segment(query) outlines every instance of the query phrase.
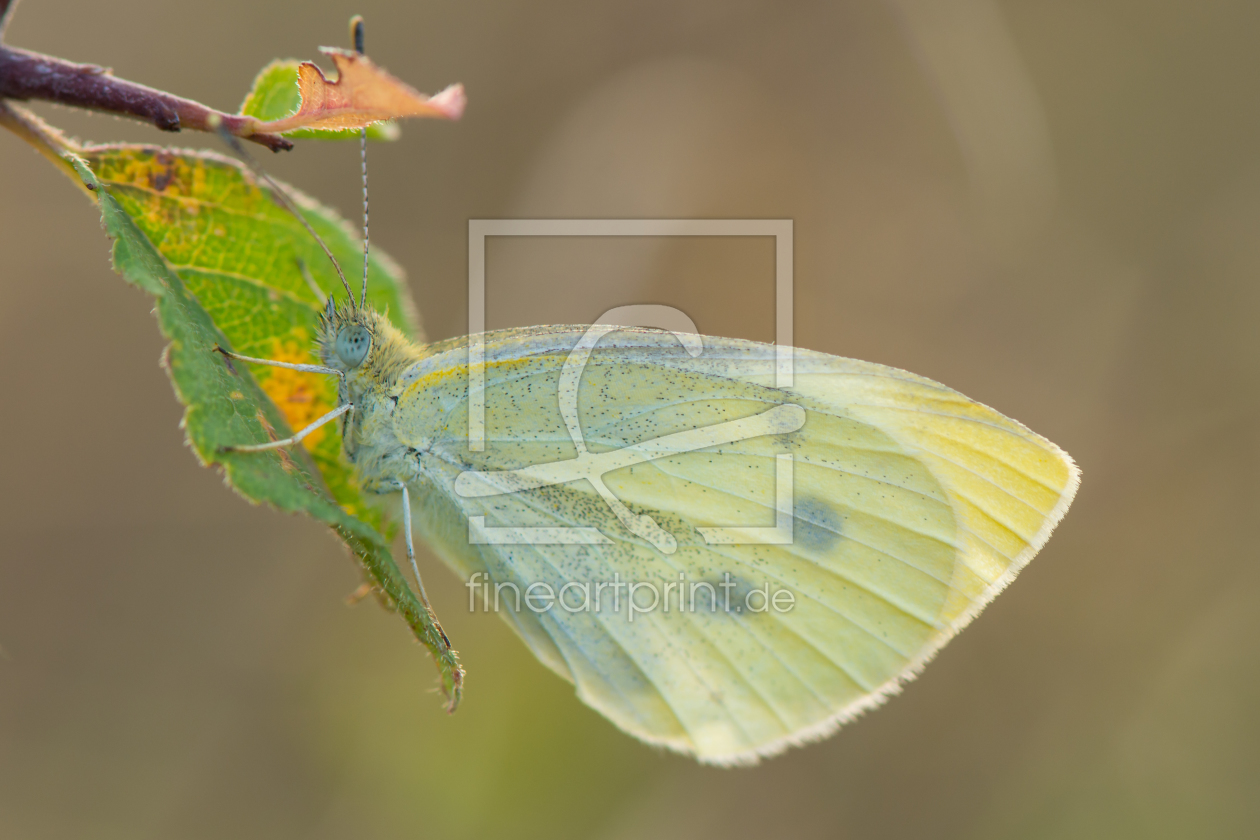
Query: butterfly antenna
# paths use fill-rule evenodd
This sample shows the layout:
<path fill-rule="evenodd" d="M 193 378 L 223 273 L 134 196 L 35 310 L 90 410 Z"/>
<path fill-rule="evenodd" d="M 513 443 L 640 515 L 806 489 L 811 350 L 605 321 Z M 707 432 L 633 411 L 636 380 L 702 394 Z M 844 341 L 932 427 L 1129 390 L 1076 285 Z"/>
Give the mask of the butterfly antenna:
<path fill-rule="evenodd" d="M 367 128 L 360 129 L 360 144 L 363 206 L 363 276 L 360 303 L 360 307 L 365 307 L 369 267 L 369 207 L 367 153 Z M 364 22 L 361 15 L 354 15 L 350 21 L 351 37 L 356 53 L 363 56 L 365 51 Z"/>
<path fill-rule="evenodd" d="M 352 291 L 339 263 L 326 244 L 303 215 L 298 210 L 296 206 L 285 190 L 263 170 L 258 165 L 246 151 L 236 137 L 228 132 L 216 115 L 212 115 L 211 119 L 219 124 L 213 126 L 221 138 L 255 177 L 267 183 L 286 209 L 297 219 L 320 246 L 334 267 L 348 296 L 351 308 L 355 308 L 355 300 Z"/>

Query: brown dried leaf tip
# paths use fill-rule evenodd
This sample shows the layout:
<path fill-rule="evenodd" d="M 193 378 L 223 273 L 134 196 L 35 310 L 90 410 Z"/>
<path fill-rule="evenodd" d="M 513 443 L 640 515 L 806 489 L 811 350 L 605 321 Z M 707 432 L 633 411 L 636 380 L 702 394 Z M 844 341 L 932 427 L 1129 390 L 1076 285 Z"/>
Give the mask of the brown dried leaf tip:
<path fill-rule="evenodd" d="M 456 120 L 462 115 L 466 102 L 463 86 L 457 83 L 430 97 L 418 92 L 371 62 L 368 58 L 350 51 L 333 48 L 321 48 L 322 52 L 330 56 L 338 72 L 336 81 L 329 81 L 314 63 L 304 61 L 299 67 L 300 108 L 295 114 L 278 120 L 258 123 L 255 132 L 280 133 L 301 129 L 356 130 L 380 121 L 406 117 L 429 117 Z"/>

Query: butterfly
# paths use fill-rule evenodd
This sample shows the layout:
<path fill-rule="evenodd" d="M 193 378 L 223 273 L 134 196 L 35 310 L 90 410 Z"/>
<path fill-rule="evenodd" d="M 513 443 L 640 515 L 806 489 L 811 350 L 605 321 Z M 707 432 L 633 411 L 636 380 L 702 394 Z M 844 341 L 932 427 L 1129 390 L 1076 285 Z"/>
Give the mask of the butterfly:
<path fill-rule="evenodd" d="M 897 691 L 1033 559 L 1065 512 L 1079 484 L 1079 471 L 1066 452 L 1016 422 L 931 380 L 887 367 L 796 348 L 792 386 L 774 383 L 780 347 L 749 341 L 614 327 L 550 326 L 485 333 L 480 360 L 471 365 L 468 339 L 415 345 L 376 310 L 351 298 L 341 305 L 329 299 L 317 338 L 323 372 L 339 377 L 339 403 L 322 421 L 341 420 L 344 451 L 365 490 L 400 495 L 409 556 L 414 568 L 413 529 L 469 584 L 470 599 L 502 615 L 542 662 L 575 685 L 579 697 L 633 736 L 717 764 L 747 763 L 825 735 Z M 470 406 L 484 407 L 479 436 L 470 435 Z M 293 445 L 295 438 L 236 448 L 243 451 Z M 789 470 L 785 507 L 782 473 Z"/>

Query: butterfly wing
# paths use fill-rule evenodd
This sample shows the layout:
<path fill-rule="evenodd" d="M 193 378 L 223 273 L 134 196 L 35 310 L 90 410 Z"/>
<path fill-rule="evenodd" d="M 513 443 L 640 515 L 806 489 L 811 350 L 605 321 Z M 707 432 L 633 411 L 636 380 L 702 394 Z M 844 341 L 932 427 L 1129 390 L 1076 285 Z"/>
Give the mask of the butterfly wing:
<path fill-rule="evenodd" d="M 635 736 L 716 763 L 745 763 L 826 734 L 891 694 L 994 597 L 1040 549 L 1072 500 L 1080 475 L 1070 458 L 1053 444 L 998 413 L 930 380 L 890 368 L 796 349 L 792 387 L 775 388 L 775 347 L 752 342 L 703 337 L 703 352 L 693 357 L 670 332 L 622 329 L 604 337 L 584 359 L 579 378 L 566 381 L 561 371 L 584 333 L 581 327 L 548 327 L 486 335 L 484 376 L 484 451 L 469 451 L 468 351 L 463 341 L 436 347 L 404 377 L 394 421 L 401 441 L 420 452 L 414 506 L 420 531 L 462 577 L 483 573 L 483 605 L 501 613 L 545 664 L 575 684 L 579 697 Z M 705 529 L 764 529 L 782 524 L 784 455 L 789 461 L 791 542 L 742 542 Z M 756 436 L 696 438 L 696 430 L 720 428 Z M 566 422 L 564 400 L 575 406 L 580 442 Z M 528 542 L 522 534 L 550 528 L 550 543 Z M 536 465 L 550 465 L 547 481 L 528 480 Z M 602 497 L 590 475 L 597 475 L 615 499 Z M 766 417 L 779 417 L 779 425 L 756 427 Z"/>

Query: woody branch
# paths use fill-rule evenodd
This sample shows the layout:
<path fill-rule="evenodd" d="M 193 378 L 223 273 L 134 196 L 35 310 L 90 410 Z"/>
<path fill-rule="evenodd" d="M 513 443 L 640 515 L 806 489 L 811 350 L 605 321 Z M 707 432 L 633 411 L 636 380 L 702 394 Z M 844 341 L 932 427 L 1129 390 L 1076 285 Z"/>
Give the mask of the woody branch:
<path fill-rule="evenodd" d="M 278 151 L 292 148 L 291 142 L 277 135 L 252 132 L 255 121 L 245 117 L 223 113 L 200 103 L 113 76 L 109 69 L 89 64 L 80 64 L 8 46 L 0 40 L 0 98 L 20 101 L 41 100 L 129 117 L 148 122 L 165 131 L 176 132 L 185 129 L 216 132 L 215 117 L 229 133 Z M 0 0 L 0 39 L 13 7 L 16 0 Z"/>

